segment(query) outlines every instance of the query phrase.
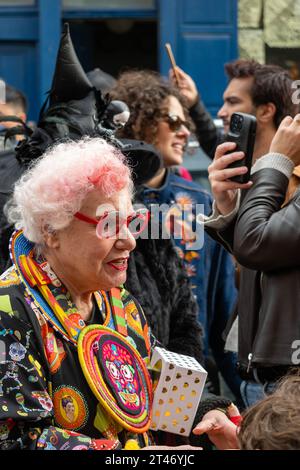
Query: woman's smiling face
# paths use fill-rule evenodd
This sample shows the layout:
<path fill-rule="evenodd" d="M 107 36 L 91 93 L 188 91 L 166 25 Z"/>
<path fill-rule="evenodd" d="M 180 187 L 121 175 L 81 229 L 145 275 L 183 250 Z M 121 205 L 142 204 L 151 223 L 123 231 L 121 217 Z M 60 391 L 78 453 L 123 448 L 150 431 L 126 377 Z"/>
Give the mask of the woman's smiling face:
<path fill-rule="evenodd" d="M 54 242 L 50 248 L 51 258 L 55 257 L 55 266 L 59 267 L 57 275 L 63 275 L 62 281 L 72 286 L 79 291 L 109 290 L 124 283 L 126 279 L 127 263 L 130 253 L 135 247 L 136 243 L 134 238 L 125 224 L 115 237 L 98 239 L 95 225 L 85 222 L 74 217 L 69 226 L 65 229 L 56 232 Z M 108 198 L 103 198 L 98 190 L 94 190 L 85 197 L 79 212 L 91 218 L 99 218 L 106 210 L 119 211 L 121 215 L 127 216 L 133 213 L 131 199 L 126 189 Z"/>
<path fill-rule="evenodd" d="M 172 131 L 167 119 L 162 118 L 158 124 L 156 137 L 154 143 L 155 145 L 162 155 L 165 167 L 182 164 L 184 151 L 190 132 L 185 125 L 181 125 L 177 131 Z M 169 96 L 164 104 L 167 109 L 166 115 L 177 117 L 183 122 L 186 120 L 182 106 L 175 96 Z"/>

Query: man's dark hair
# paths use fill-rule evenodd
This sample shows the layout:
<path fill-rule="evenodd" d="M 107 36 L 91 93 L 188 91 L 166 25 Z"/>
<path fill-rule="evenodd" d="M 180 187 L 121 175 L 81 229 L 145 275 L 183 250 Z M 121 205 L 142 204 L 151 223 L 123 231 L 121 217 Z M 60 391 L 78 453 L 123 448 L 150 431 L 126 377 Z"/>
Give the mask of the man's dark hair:
<path fill-rule="evenodd" d="M 27 99 L 25 95 L 19 90 L 10 85 L 6 84 L 5 90 L 6 94 L 6 103 L 11 105 L 17 108 L 20 108 L 25 114 L 27 113 L 28 105 Z"/>
<path fill-rule="evenodd" d="M 294 91 L 291 86 L 293 82 L 288 72 L 280 66 L 274 65 L 264 65 L 259 63 L 254 60 L 238 59 L 238 60 L 225 64 L 225 70 L 229 80 L 243 78 L 253 78 L 253 84 L 250 90 L 251 97 L 255 106 L 272 102 L 276 107 L 276 112 L 274 116 L 274 124 L 277 129 L 283 118 L 287 115 L 295 116 L 299 111 L 299 106 L 292 103 L 292 95 Z"/>

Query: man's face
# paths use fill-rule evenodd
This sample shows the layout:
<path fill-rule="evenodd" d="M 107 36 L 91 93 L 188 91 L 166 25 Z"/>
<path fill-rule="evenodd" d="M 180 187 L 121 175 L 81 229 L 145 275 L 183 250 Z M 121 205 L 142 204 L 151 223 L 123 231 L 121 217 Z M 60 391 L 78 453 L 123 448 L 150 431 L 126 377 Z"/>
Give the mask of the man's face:
<path fill-rule="evenodd" d="M 26 120 L 26 116 L 25 113 L 18 109 L 17 109 L 9 103 L 4 104 L 0 102 L 0 116 L 15 116 L 19 117 L 24 121 Z M 0 122 L 0 126 L 7 128 L 16 127 L 17 123 L 7 121 L 9 122 Z"/>
<path fill-rule="evenodd" d="M 250 93 L 253 80 L 252 76 L 246 78 L 235 78 L 230 81 L 223 95 L 224 104 L 223 105 L 218 112 L 218 116 L 223 122 L 224 128 L 224 132 L 228 134 L 231 115 L 235 112 L 241 112 L 256 115 L 256 109 L 253 103 L 252 98 Z"/>

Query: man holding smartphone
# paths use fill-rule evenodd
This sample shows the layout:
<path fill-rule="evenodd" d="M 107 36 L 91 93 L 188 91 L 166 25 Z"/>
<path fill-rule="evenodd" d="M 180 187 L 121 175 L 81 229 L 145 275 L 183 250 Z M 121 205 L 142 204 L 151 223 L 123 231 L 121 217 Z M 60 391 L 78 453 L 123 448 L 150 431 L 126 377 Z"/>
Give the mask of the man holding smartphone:
<path fill-rule="evenodd" d="M 281 319 L 289 312 L 292 317 L 295 311 L 283 301 L 288 299 L 283 291 L 286 286 L 274 283 L 274 278 L 263 271 L 273 266 L 263 264 L 265 252 L 270 254 L 265 245 L 255 261 L 251 260 L 256 249 L 263 239 L 262 229 L 266 220 L 255 230 L 257 222 L 257 206 L 250 205 L 252 220 L 249 216 L 249 206 L 246 205 L 248 212 L 243 209 L 249 200 L 258 204 L 256 178 L 264 175 L 264 193 L 259 195 L 268 199 L 270 181 L 275 181 L 278 176 L 281 181 L 280 193 L 272 191 L 273 202 L 272 210 L 279 210 L 285 199 L 286 194 L 292 195 L 296 187 L 292 174 L 298 164 L 297 154 L 292 147 L 297 145 L 296 138 L 298 119 L 276 132 L 278 125 L 286 114 L 295 115 L 298 107 L 292 102 L 292 82 L 287 73 L 277 66 L 264 66 L 252 61 L 239 60 L 225 66 L 231 82 L 224 93 L 224 104 L 217 115 L 223 119 L 224 131 L 227 131 L 232 113 L 240 111 L 256 115 L 257 121 L 257 136 L 254 152 L 254 161 L 268 152 L 274 138 L 275 146 L 270 148 L 276 153 L 257 161 L 252 169 L 254 186 L 252 182 L 242 185 L 228 180 L 246 171 L 245 167 L 227 168 L 229 164 L 245 157 L 241 152 L 234 152 L 235 144 L 228 142 L 224 143 L 217 148 L 215 158 L 209 168 L 209 176 L 214 197 L 214 212 L 206 225 L 206 230 L 236 256 L 242 264 L 240 276 L 240 286 L 238 312 L 239 318 L 238 350 L 240 375 L 244 379 L 241 390 L 246 406 L 251 405 L 273 390 L 275 381 L 286 373 L 292 365 L 291 359 L 292 355 L 291 346 L 296 324 L 293 317 L 284 327 L 277 317 L 276 306 L 285 305 Z M 211 154 L 215 145 L 224 139 L 209 122 L 210 130 L 206 150 Z M 201 106 L 195 102 L 190 114 L 198 110 L 198 133 L 208 126 L 209 120 L 203 109 L 201 119 Z M 239 211 L 240 190 L 250 188 Z M 280 254 L 279 269 L 285 267 L 284 249 Z M 276 259 L 278 246 L 270 245 L 271 255 Z M 259 238 L 247 235 L 250 228 Z M 295 279 L 291 278 L 291 284 L 296 292 Z M 283 338 L 280 334 L 288 328 L 287 336 Z M 289 240 L 285 238 L 284 243 L 289 245 Z M 292 159 L 287 158 L 277 154 L 278 152 Z M 262 206 L 261 211 L 265 213 L 266 208 Z M 264 344 L 266 348 L 257 350 Z M 251 225 L 246 223 L 248 217 Z M 298 250 L 295 244 L 293 251 Z M 206 125 L 201 127 L 201 121 Z M 265 305 L 271 305 L 268 310 Z"/>
<path fill-rule="evenodd" d="M 189 107 L 190 114 L 196 126 L 196 134 L 203 150 L 213 159 L 217 145 L 225 141 L 225 136 L 229 130 L 230 120 L 233 113 L 240 112 L 254 115 L 257 120 L 257 132 L 254 153 L 254 161 L 268 151 L 273 137 L 283 117 L 287 115 L 294 116 L 298 111 L 299 107 L 292 102 L 292 80 L 286 70 L 276 65 L 264 65 L 252 60 L 239 59 L 224 65 L 229 81 L 228 85 L 223 94 L 223 104 L 218 113 L 218 118 L 223 121 L 223 130 L 217 129 L 211 116 L 207 111 L 195 84 L 192 78 L 177 66 L 176 69 L 179 89 L 186 99 Z M 170 69 L 170 80 L 174 83 L 174 71 Z"/>
<path fill-rule="evenodd" d="M 300 195 L 298 190 L 287 204 L 283 205 L 289 180 L 295 166 L 300 164 L 300 114 L 293 119 L 289 116 L 283 120 L 271 143 L 270 152 L 257 161 L 252 168 L 252 183 L 247 183 L 248 190 L 244 193 L 242 202 L 239 208 L 232 209 L 235 204 L 237 183 L 228 181 L 228 177 L 238 173 L 238 169 L 226 169 L 228 163 L 240 157 L 234 150 L 234 144 L 224 143 L 217 147 L 214 165 L 215 169 L 210 173 L 216 204 L 220 213 L 218 217 L 212 217 L 206 227 L 212 236 L 222 242 L 234 255 L 241 264 L 241 276 L 238 311 L 239 315 L 239 339 L 238 350 L 240 374 L 244 380 L 242 384 L 242 395 L 247 406 L 251 405 L 274 390 L 275 382 L 287 373 L 290 368 L 298 364 L 294 359 L 295 346 L 300 338 L 300 319 L 298 309 L 298 287 L 300 279 L 300 261 L 298 256 L 299 238 L 299 219 Z M 233 153 L 225 155 L 230 149 Z"/>

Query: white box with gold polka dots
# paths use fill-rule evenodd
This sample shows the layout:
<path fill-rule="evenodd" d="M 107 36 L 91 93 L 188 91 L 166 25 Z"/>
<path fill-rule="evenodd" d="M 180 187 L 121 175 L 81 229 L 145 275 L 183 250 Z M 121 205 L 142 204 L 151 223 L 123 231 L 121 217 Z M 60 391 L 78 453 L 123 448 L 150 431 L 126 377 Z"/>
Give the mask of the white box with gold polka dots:
<path fill-rule="evenodd" d="M 193 423 L 201 397 L 207 376 L 207 372 L 194 358 L 184 355 L 175 353 L 159 347 L 155 347 L 150 364 L 150 369 L 153 377 L 154 397 L 152 411 L 152 417 L 151 430 L 161 430 L 184 436 L 188 436 L 191 432 Z"/>

